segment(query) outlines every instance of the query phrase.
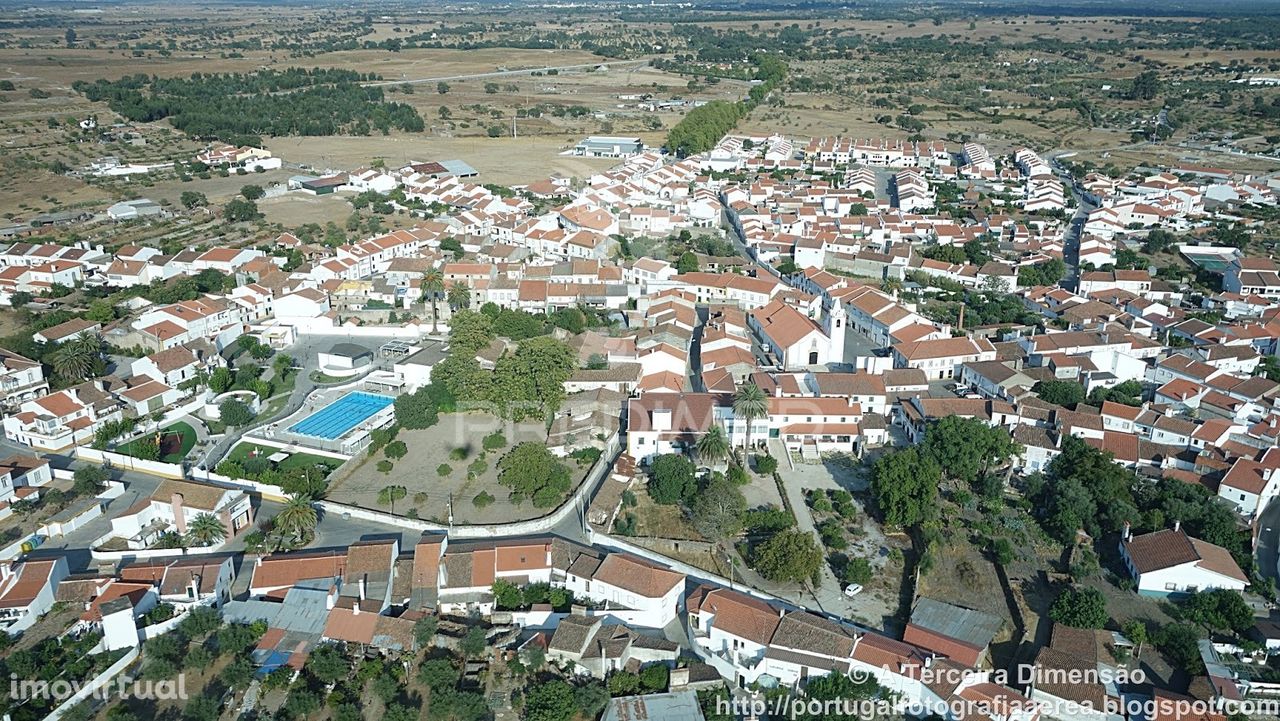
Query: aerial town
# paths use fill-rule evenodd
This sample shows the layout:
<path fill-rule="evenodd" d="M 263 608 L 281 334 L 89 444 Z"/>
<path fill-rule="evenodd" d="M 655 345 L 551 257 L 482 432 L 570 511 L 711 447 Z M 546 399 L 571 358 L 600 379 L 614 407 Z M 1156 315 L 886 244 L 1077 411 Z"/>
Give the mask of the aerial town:
<path fill-rule="evenodd" d="M 1263 1 L 1197 17 L 1135 1 L 1122 18 L 1068 2 L 1060 16 L 993 4 L 705 8 L 693 5 L 581 7 L 482 3 L 473 7 L 124 4 L 9 6 L 0 33 L 0 665 L 11 681 L 0 697 L 4 720 L 673 721 L 908 718 L 950 721 L 1224 721 L 1280 717 L 1280 353 L 1280 21 Z"/>

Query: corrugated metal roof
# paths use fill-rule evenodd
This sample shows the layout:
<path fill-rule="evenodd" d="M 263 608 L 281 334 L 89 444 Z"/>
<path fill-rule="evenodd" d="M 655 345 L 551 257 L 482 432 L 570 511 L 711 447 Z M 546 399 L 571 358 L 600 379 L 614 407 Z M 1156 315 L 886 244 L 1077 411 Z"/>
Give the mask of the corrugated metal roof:
<path fill-rule="evenodd" d="M 941 635 L 981 648 L 988 645 L 1004 623 L 1003 619 L 992 615 L 927 598 L 921 598 L 912 613 L 910 623 Z"/>

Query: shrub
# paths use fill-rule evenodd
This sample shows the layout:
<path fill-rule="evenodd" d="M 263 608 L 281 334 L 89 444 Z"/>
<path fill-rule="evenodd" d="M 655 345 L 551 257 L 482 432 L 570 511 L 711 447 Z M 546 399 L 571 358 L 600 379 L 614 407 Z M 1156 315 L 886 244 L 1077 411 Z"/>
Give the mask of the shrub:
<path fill-rule="evenodd" d="M 473 506 L 482 509 L 490 505 L 495 501 L 495 497 L 486 491 L 482 491 L 472 499 Z"/>
<path fill-rule="evenodd" d="M 404 457 L 407 453 L 407 446 L 404 441 L 396 440 L 387 445 L 384 452 L 387 457 L 393 459 L 398 459 Z"/>
<path fill-rule="evenodd" d="M 873 572 L 870 563 L 867 559 L 859 557 L 851 559 L 846 566 L 843 579 L 845 583 L 851 583 L 863 585 L 869 582 L 872 578 Z"/>
<path fill-rule="evenodd" d="M 482 441 L 482 447 L 486 450 L 494 450 L 502 448 L 507 445 L 507 440 L 501 432 L 495 432 L 484 437 Z"/>
<path fill-rule="evenodd" d="M 1077 628 L 1103 628 L 1110 617 L 1107 611 L 1105 598 L 1100 591 L 1091 587 L 1081 587 L 1079 588 L 1069 588 L 1061 593 L 1052 604 L 1049 611 L 1050 618 L 1058 623 Z"/>
<path fill-rule="evenodd" d="M 223 401 L 219 407 L 221 419 L 227 426 L 242 426 L 252 422 L 255 416 L 251 409 L 243 402 L 235 398 L 231 398 Z"/>
<path fill-rule="evenodd" d="M 376 467 L 378 471 L 385 474 L 390 472 L 393 468 L 393 464 L 390 460 L 379 460 Z"/>
<path fill-rule="evenodd" d="M 777 471 L 778 465 L 778 460 L 771 455 L 758 455 L 755 457 L 756 465 L 756 471 L 761 474 L 770 475 Z"/>
<path fill-rule="evenodd" d="M 488 469 L 489 465 L 485 460 L 478 458 L 468 466 L 468 473 L 477 476 L 483 475 Z"/>
<path fill-rule="evenodd" d="M 1015 554 L 1012 545 L 1008 539 L 1004 538 L 999 538 L 994 541 L 991 546 L 992 554 L 999 565 L 1007 565 L 1014 560 Z"/>
<path fill-rule="evenodd" d="M 437 474 L 441 477 L 447 477 L 453 472 L 453 468 L 448 464 L 443 463 L 438 466 L 436 470 Z"/>
<path fill-rule="evenodd" d="M 450 450 L 449 455 L 449 459 L 456 461 L 465 461 L 470 454 L 470 449 L 464 445 L 459 447 L 456 447 Z"/>
<path fill-rule="evenodd" d="M 825 546 L 834 550 L 842 550 L 847 547 L 848 543 L 844 536 L 843 528 L 833 519 L 818 525 L 817 529 Z"/>
<path fill-rule="evenodd" d="M 602 455 L 602 451 L 597 448 L 581 448 L 570 453 L 569 457 L 575 460 L 579 467 L 589 466 L 595 463 Z"/>
<path fill-rule="evenodd" d="M 638 522 L 635 514 L 628 512 L 616 518 L 614 524 L 614 532 L 621 536 L 635 536 L 637 532 L 637 528 Z"/>

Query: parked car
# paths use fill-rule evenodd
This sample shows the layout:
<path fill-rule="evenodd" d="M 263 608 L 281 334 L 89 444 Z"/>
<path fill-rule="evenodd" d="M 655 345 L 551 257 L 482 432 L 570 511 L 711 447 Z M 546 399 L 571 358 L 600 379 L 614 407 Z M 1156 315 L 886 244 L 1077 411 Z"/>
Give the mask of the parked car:
<path fill-rule="evenodd" d="M 851 598 L 857 595 L 863 591 L 863 586 L 859 584 L 849 584 L 844 589 L 844 596 Z"/>

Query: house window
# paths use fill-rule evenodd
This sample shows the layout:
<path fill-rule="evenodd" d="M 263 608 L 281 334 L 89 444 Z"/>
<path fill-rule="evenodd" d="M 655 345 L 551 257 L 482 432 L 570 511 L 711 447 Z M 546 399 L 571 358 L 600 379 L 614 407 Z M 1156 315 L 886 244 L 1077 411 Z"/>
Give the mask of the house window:
<path fill-rule="evenodd" d="M 1176 590 L 1176 584 L 1172 583 L 1166 583 L 1165 586 L 1165 590 L 1170 591 Z"/>

